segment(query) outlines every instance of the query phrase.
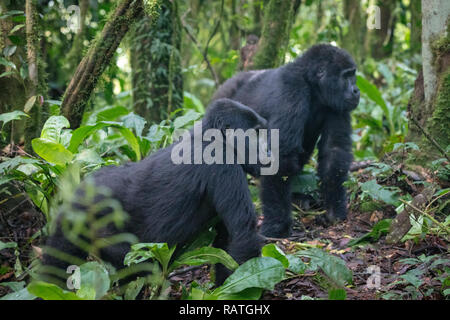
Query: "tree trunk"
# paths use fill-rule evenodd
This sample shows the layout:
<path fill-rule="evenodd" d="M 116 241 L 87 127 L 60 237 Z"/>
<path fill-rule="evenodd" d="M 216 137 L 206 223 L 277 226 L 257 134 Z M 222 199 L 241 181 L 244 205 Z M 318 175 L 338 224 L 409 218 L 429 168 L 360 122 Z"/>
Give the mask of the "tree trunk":
<path fill-rule="evenodd" d="M 26 101 L 25 96 L 25 87 L 23 81 L 21 81 L 19 77 L 11 76 L 0 78 L 0 114 L 10 112 L 14 110 L 20 110 Z M 2 130 L 4 134 L 4 140 L 0 138 L 0 149 L 1 149 L 11 142 L 17 144 L 23 136 L 25 125 L 25 120 L 17 120 L 19 121 L 10 122 L 3 126 Z M 0 53 L 7 47 L 13 45 L 8 36 L 14 25 L 11 17 L 6 17 L 0 20 Z M 7 59 L 15 64 L 19 71 L 23 61 L 18 56 L 25 56 L 23 46 L 18 46 L 15 53 L 11 56 L 7 57 Z M 15 9 L 19 9 L 23 10 L 23 7 L 18 7 L 6 3 L 10 2 L 5 0 L 0 0 L 0 12 L 6 12 Z M 0 65 L 0 74 L 8 71 L 12 71 L 12 67 Z M 23 37 L 24 37 L 24 28 L 15 32 Z"/>
<path fill-rule="evenodd" d="M 278 67 L 284 63 L 285 54 L 288 42 L 290 29 L 292 24 L 293 18 L 295 0 L 271 0 L 264 8 L 264 19 L 262 33 L 261 37 L 259 41 L 258 50 L 255 55 L 253 61 L 252 69 L 262 69 Z"/>
<path fill-rule="evenodd" d="M 408 140 L 416 142 L 422 152 L 421 158 L 429 159 L 440 158 L 450 143 L 450 93 L 450 2 L 446 0 L 422 0 L 422 54 L 423 70 L 419 75 L 416 81 L 414 94 L 409 105 L 409 116 L 411 120 Z"/>
<path fill-rule="evenodd" d="M 144 9 L 141 0 L 122 0 L 118 5 L 106 24 L 100 36 L 97 40 L 90 48 L 86 55 L 79 64 L 71 81 L 65 92 L 61 108 L 63 114 L 69 121 L 72 129 L 79 128 L 85 108 L 99 78 L 109 64 L 118 46 L 130 27 L 134 22 L 137 16 L 143 12 Z"/>
<path fill-rule="evenodd" d="M 150 17 L 143 15 L 136 24 L 133 36 L 131 50 L 132 79 L 133 89 L 133 104 L 135 112 L 145 118 L 149 124 L 159 122 L 168 117 L 170 112 L 181 107 L 183 103 L 183 94 L 180 51 L 181 38 L 180 33 L 180 22 L 178 18 L 177 1 L 163 0 L 156 21 L 152 22 Z"/>
<path fill-rule="evenodd" d="M 410 42 L 410 49 L 413 54 L 421 54 L 421 45 L 422 25 L 421 2 L 421 0 L 411 0 L 410 6 L 411 18 Z"/>
<path fill-rule="evenodd" d="M 366 31 L 366 27 L 364 22 L 362 18 L 361 6 L 361 2 L 358 0 L 344 0 L 344 16 L 349 23 L 347 32 L 344 36 L 342 40 L 342 47 L 348 51 L 359 65 L 362 61 L 362 57 L 364 57 L 364 36 Z"/>
<path fill-rule="evenodd" d="M 26 20 L 27 57 L 28 69 L 28 77 L 26 95 L 27 99 L 34 99 L 34 104 L 29 112 L 30 118 L 26 119 L 25 138 L 25 149 L 28 153 L 32 153 L 31 140 L 40 136 L 41 129 L 48 115 L 48 111 L 45 107 L 44 100 L 47 95 L 47 86 L 44 77 L 44 69 L 42 58 L 40 55 L 40 42 L 38 22 L 38 13 L 36 9 L 37 0 L 26 0 L 25 8 Z"/>

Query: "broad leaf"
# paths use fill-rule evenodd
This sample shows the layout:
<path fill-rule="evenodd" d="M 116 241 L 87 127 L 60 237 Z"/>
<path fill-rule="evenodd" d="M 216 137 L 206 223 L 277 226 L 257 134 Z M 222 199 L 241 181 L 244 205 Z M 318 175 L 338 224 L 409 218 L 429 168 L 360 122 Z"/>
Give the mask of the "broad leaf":
<path fill-rule="evenodd" d="M 258 257 L 249 260 L 240 266 L 226 280 L 223 285 L 216 289 L 213 294 L 220 296 L 237 293 L 249 288 L 257 288 L 273 290 L 275 285 L 284 279 L 285 275 L 285 269 L 282 263 L 276 259 L 269 257 Z"/>
<path fill-rule="evenodd" d="M 27 288 L 30 293 L 37 297 L 41 298 L 45 300 L 83 300 L 72 292 L 66 291 L 57 286 L 56 285 L 40 281 L 36 281 L 29 284 Z"/>
<path fill-rule="evenodd" d="M 32 140 L 32 145 L 33 149 L 40 157 L 49 162 L 55 164 L 59 165 L 64 166 L 68 163 L 73 159 L 73 154 L 62 145 L 58 143 L 52 142 L 52 141 L 40 138 L 36 138 Z"/>
<path fill-rule="evenodd" d="M 239 266 L 230 255 L 223 250 L 218 248 L 208 247 L 203 247 L 198 249 L 184 253 L 178 258 L 174 262 L 171 267 L 172 270 L 182 265 L 192 265 L 213 264 L 220 263 L 229 269 L 234 270 Z"/>

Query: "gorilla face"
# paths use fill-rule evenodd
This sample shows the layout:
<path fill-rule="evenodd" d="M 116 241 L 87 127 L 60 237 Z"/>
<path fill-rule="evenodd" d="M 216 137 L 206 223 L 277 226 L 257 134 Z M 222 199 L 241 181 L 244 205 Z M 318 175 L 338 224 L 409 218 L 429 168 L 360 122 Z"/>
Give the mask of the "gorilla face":
<path fill-rule="evenodd" d="M 333 70 L 334 68 L 328 68 L 332 71 L 330 73 L 324 72 L 319 79 L 319 90 L 322 103 L 337 112 L 346 112 L 351 111 L 357 107 L 360 97 L 360 93 L 359 89 L 356 85 L 356 67 L 351 66 L 348 68 Z"/>
<path fill-rule="evenodd" d="M 356 108 L 359 102 L 360 94 L 358 87 L 356 85 L 356 65 L 351 56 L 345 50 L 328 45 L 318 45 L 309 50 L 302 59 L 305 65 L 310 65 L 308 74 L 310 85 L 315 96 L 321 103 L 339 113 L 351 111 Z"/>

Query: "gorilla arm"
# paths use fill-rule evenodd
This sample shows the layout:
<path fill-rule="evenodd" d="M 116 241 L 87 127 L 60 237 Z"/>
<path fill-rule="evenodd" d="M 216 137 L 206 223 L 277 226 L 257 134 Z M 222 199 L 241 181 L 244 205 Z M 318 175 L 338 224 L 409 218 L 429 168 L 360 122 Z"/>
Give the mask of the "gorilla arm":
<path fill-rule="evenodd" d="M 238 263 L 242 263 L 251 258 L 259 256 L 262 242 L 256 231 L 257 219 L 248 186 L 245 172 L 240 166 L 230 165 L 222 164 L 224 165 L 216 165 L 212 168 L 207 190 L 209 198 L 219 217 L 226 230 L 228 241 L 228 248 L 225 248 Z"/>
<path fill-rule="evenodd" d="M 350 113 L 346 112 L 339 114 L 330 112 L 327 116 L 319 143 L 318 173 L 321 180 L 321 186 L 327 211 L 327 218 L 333 220 L 332 218 L 345 219 L 347 215 L 347 210 L 346 191 L 342 184 L 346 181 L 350 165 L 353 158 L 352 154 L 351 123 Z"/>

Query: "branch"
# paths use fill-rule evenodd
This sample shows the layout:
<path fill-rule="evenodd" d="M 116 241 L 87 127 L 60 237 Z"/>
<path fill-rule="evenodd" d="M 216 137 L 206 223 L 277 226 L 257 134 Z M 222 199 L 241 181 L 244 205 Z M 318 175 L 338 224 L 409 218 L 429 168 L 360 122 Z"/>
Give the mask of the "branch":
<path fill-rule="evenodd" d="M 185 21 L 184 18 L 186 14 L 184 14 L 180 19 L 184 29 L 189 37 L 202 55 L 205 62 L 206 62 L 207 66 L 211 73 L 215 83 L 215 87 L 217 88 L 220 84 L 220 82 L 217 74 L 211 64 L 207 56 L 207 52 L 208 46 L 206 46 L 205 50 L 203 50 L 195 37 L 191 32 L 189 26 Z M 209 43 L 210 39 L 209 41 L 208 39 L 208 45 Z M 223 6 L 223 2 L 222 0 L 222 4 Z"/>
<path fill-rule="evenodd" d="M 114 12 L 104 27 L 99 38 L 84 57 L 78 66 L 72 79 L 65 92 L 61 108 L 63 114 L 69 121 L 73 129 L 79 127 L 87 103 L 100 77 L 109 64 L 119 44 L 138 15 L 143 11 L 142 0 L 123 0 L 117 6 Z"/>
<path fill-rule="evenodd" d="M 410 111 L 410 118 L 413 122 L 421 131 L 426 138 L 433 144 L 448 161 L 450 161 L 450 157 L 448 156 L 446 152 L 437 142 L 434 138 L 430 136 L 420 124 L 412 113 Z"/>

